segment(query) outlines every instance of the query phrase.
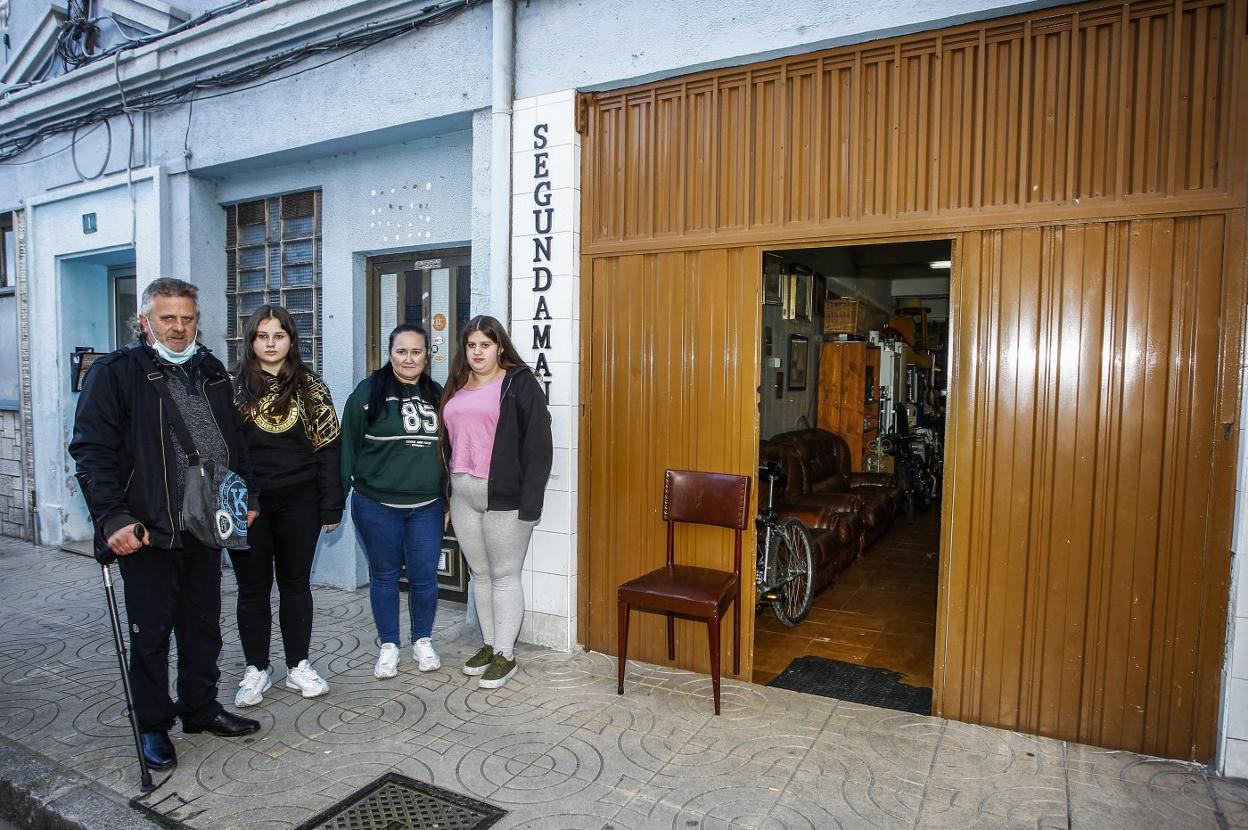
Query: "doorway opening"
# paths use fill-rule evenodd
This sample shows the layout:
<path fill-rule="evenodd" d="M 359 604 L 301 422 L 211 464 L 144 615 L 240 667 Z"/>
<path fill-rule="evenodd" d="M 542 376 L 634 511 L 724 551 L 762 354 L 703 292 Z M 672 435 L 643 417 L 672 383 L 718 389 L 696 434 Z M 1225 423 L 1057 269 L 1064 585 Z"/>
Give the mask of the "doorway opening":
<path fill-rule="evenodd" d="M 65 435 L 72 434 L 77 401 L 87 372 L 95 360 L 134 339 L 138 306 L 135 250 L 127 247 L 57 258 L 59 283 L 59 347 L 67 370 L 59 380 L 60 422 Z M 90 555 L 94 530 L 84 501 L 76 496 L 78 484 L 71 476 L 67 481 L 66 509 L 62 511 L 60 535 L 63 549 Z"/>
<path fill-rule="evenodd" d="M 810 530 L 809 610 L 804 614 L 772 613 L 774 590 L 760 594 L 753 649 L 753 682 L 928 713 L 934 672 L 946 383 L 948 375 L 949 308 L 952 241 L 944 239 L 898 243 L 775 250 L 764 252 L 761 329 L 760 460 L 785 476 L 774 485 L 760 473 L 759 504 L 765 510 L 770 496 L 778 517 L 795 516 Z"/>
<path fill-rule="evenodd" d="M 367 350 L 366 370 L 371 373 L 389 360 L 388 335 L 399 324 L 421 325 L 428 334 L 428 361 L 431 375 L 438 384 L 445 385 L 449 377 L 450 361 L 462 327 L 470 318 L 471 296 L 471 247 L 424 250 L 370 257 L 366 260 L 368 309 L 366 334 Z M 440 598 L 456 602 L 467 602 L 468 570 L 452 526 L 444 536 L 437 572 Z M 400 590 L 407 590 L 406 574 L 400 577 Z"/>
<path fill-rule="evenodd" d="M 418 251 L 367 258 L 368 291 L 367 369 L 370 373 L 388 360 L 387 341 L 389 332 L 399 324 L 419 324 L 429 333 L 430 370 L 435 381 L 445 385 L 449 372 L 450 355 L 461 325 L 470 319 L 471 285 L 471 248 Z"/>

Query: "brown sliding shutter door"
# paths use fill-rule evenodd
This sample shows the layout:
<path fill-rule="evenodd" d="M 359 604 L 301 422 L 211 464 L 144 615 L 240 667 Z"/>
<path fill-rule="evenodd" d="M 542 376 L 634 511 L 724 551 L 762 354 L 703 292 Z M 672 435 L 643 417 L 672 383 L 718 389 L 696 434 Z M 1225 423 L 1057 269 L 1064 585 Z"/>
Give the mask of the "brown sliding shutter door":
<path fill-rule="evenodd" d="M 1172 757 L 1211 758 L 1225 635 L 1234 442 L 1225 439 L 1222 423 L 1235 403 L 1237 380 L 1223 365 L 1235 366 L 1242 321 L 1243 212 L 1229 214 L 964 233 L 958 239 L 958 270 L 954 283 L 958 335 L 948 445 L 936 702 L 942 716 Z"/>
<path fill-rule="evenodd" d="M 1244 0 L 1096 0 L 694 74 L 582 96 L 582 343 L 578 610 L 581 642 L 615 653 L 615 588 L 662 560 L 660 481 L 665 465 L 755 473 L 761 256 L 766 250 L 953 238 L 953 353 L 935 706 L 944 716 L 1118 748 L 1207 761 L 1213 755 L 1225 645 L 1245 285 L 1244 219 L 1248 201 L 1248 2 Z M 635 657 L 664 665 L 660 619 L 637 618 Z M 678 665 L 706 669 L 705 635 L 693 625 L 678 631 Z M 748 673 L 752 630 L 747 621 L 743 666 Z"/>
<path fill-rule="evenodd" d="M 760 251 L 752 248 L 731 249 L 594 259 L 588 274 L 593 319 L 612 322 L 588 327 L 584 370 L 593 417 L 582 439 L 582 453 L 590 458 L 588 487 L 582 479 L 582 498 L 594 531 L 580 554 L 591 562 L 584 606 L 586 646 L 616 654 L 616 589 L 619 584 L 665 563 L 665 526 L 662 520 L 663 473 L 667 467 L 752 475 L 757 455 L 756 398 Z M 678 562 L 731 570 L 731 533 L 725 529 L 681 529 L 677 536 Z M 629 657 L 655 663 L 666 663 L 663 616 L 633 613 Z M 677 621 L 677 662 L 704 672 L 709 670 L 705 624 Z M 749 677 L 753 610 L 751 586 L 746 585 L 742 616 L 743 635 L 742 676 Z M 753 537 L 747 532 L 742 543 L 746 583 L 752 576 Z M 730 672 L 731 620 L 724 623 L 724 668 Z M 681 556 L 682 545 L 701 544 L 699 556 Z"/>

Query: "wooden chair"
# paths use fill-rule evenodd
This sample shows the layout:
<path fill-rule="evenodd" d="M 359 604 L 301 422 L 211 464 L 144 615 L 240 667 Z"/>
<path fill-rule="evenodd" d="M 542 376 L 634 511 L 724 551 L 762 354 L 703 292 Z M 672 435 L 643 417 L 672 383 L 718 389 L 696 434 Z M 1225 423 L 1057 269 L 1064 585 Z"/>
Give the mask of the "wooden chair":
<path fill-rule="evenodd" d="M 666 614 L 668 660 L 675 660 L 674 617 L 704 620 L 707 624 L 715 714 L 720 715 L 720 622 L 729 604 L 733 605 L 733 673 L 739 673 L 740 633 L 740 586 L 742 535 L 747 523 L 750 480 L 745 476 L 668 469 L 665 475 L 663 519 L 667 522 L 667 565 L 620 585 L 618 591 L 619 619 L 618 695 L 624 694 L 630 611 L 632 607 Z M 735 528 L 732 572 L 674 564 L 674 530 L 677 522 Z"/>

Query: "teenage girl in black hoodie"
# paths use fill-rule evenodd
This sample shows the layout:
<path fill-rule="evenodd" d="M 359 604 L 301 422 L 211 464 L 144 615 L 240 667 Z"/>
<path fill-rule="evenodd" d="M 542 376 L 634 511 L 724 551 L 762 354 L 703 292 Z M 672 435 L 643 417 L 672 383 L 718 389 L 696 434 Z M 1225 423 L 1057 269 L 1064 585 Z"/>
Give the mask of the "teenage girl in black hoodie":
<path fill-rule="evenodd" d="M 518 670 L 513 650 L 523 619 L 525 601 L 521 581 L 522 567 L 534 525 L 540 518 L 553 456 L 551 418 L 540 382 L 516 351 L 500 321 L 488 316 L 476 316 L 465 325 L 441 406 L 447 439 L 442 448 L 450 476 L 450 515 L 472 576 L 476 607 L 485 643 L 462 667 L 465 674 L 479 677 L 480 688 L 500 688 Z"/>
<path fill-rule="evenodd" d="M 250 550 L 229 551 L 238 585 L 237 617 L 247 667 L 235 699 L 237 707 L 256 706 L 272 684 L 269 657 L 271 621 L 270 595 L 275 573 L 279 592 L 279 620 L 287 667 L 286 687 L 310 698 L 324 694 L 329 687 L 308 661 L 313 613 L 310 574 L 320 533 L 333 531 L 340 523 L 345 498 L 339 480 L 340 427 L 328 387 L 301 359 L 296 323 L 284 306 L 262 305 L 246 322 L 235 379 L 235 401 L 244 420 L 244 435 L 260 487 L 261 515 L 249 529 Z"/>

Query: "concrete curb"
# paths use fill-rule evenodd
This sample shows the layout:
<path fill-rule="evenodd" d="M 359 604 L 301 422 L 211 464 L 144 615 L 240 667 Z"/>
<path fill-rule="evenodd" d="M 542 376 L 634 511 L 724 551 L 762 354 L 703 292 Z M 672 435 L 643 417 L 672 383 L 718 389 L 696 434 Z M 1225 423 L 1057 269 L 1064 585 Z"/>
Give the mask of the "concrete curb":
<path fill-rule="evenodd" d="M 119 794 L 109 792 L 81 774 L 27 747 L 0 736 L 0 816 L 22 827 L 41 830 L 164 830 L 165 826 L 128 805 Z"/>

